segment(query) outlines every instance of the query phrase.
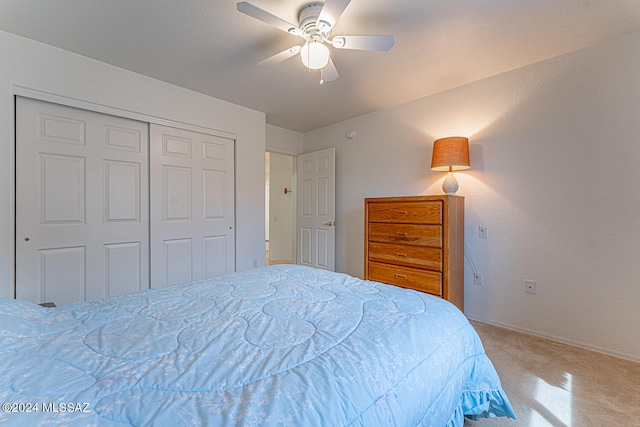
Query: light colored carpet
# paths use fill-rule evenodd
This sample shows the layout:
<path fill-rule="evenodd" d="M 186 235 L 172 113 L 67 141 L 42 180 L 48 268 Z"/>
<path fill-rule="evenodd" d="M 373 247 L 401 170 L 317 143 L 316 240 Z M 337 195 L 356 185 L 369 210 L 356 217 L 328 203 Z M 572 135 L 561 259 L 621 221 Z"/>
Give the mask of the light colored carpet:
<path fill-rule="evenodd" d="M 476 422 L 465 420 L 465 427 L 502 427 L 506 426 L 537 427 L 577 427 L 640 426 L 640 364 L 517 332 L 477 322 L 471 322 L 483 341 L 486 352 L 494 364 L 518 419 L 514 420 L 501 418 L 482 420 Z"/>

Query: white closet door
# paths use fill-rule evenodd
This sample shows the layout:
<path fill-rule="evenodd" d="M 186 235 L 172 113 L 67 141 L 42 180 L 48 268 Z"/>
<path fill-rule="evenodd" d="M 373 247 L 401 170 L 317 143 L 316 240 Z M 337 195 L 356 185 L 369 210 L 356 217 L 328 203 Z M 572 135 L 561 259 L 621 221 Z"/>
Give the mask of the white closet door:
<path fill-rule="evenodd" d="M 108 115 L 18 97 L 16 112 L 16 297 L 38 303 L 52 301 L 58 305 L 122 294 L 149 288 L 148 135 L 148 124 Z"/>
<path fill-rule="evenodd" d="M 152 124 L 150 129 L 151 139 L 151 246 L 151 287 L 160 287 L 218 276 L 235 270 L 234 193 L 234 140 L 226 138 Z"/>

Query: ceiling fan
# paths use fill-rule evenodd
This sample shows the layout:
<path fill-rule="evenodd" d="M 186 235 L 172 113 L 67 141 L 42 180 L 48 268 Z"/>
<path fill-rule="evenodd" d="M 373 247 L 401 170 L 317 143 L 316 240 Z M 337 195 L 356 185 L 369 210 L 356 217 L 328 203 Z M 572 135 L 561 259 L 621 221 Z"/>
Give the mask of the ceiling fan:
<path fill-rule="evenodd" d="M 245 1 L 237 3 L 238 11 L 282 30 L 290 34 L 301 37 L 305 40 L 304 45 L 296 45 L 259 62 L 259 65 L 268 65 L 278 63 L 299 54 L 302 62 L 308 70 L 319 69 L 321 76 L 320 83 L 329 82 L 337 79 L 339 75 L 330 55 L 327 44 L 339 49 L 369 50 L 376 51 L 387 51 L 394 46 L 394 37 L 389 35 L 336 36 L 329 40 L 330 32 L 351 0 L 327 0 L 323 3 L 313 2 L 303 6 L 299 13 L 299 25 L 294 25 L 273 14 Z"/>

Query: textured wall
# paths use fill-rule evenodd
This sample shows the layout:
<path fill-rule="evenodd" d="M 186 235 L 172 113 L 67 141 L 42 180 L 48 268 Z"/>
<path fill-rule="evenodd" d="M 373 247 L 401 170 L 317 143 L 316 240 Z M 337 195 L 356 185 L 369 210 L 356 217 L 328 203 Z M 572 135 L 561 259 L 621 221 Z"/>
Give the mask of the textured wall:
<path fill-rule="evenodd" d="M 482 286 L 474 285 L 470 263 L 465 264 L 465 312 L 469 317 L 533 333 L 640 361 L 640 315 L 636 307 L 640 301 L 640 185 L 640 32 L 593 47 L 531 65 L 426 98 L 304 134 L 305 153 L 335 145 L 337 170 L 337 270 L 361 276 L 363 272 L 363 197 L 441 193 L 441 183 L 445 174 L 429 171 L 432 143 L 439 137 L 459 135 L 470 137 L 472 169 L 457 173 L 461 195 L 466 197 L 465 243 L 486 283 Z M 524 292 L 524 280 L 537 280 L 537 292 L 534 296 Z M 488 226 L 488 240 L 478 239 L 478 225 Z M 344 134 L 351 128 L 357 135 L 350 141 Z"/>
<path fill-rule="evenodd" d="M 267 151 L 274 152 L 282 154 L 295 155 L 301 154 L 303 151 L 303 134 L 298 132 L 267 124 L 266 127 L 266 147 Z"/>

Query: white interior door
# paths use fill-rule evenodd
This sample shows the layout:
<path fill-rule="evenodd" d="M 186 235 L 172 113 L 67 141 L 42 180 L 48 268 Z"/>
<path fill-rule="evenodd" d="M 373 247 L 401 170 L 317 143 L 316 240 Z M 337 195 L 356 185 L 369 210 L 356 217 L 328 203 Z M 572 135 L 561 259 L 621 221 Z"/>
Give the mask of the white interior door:
<path fill-rule="evenodd" d="M 298 243 L 297 252 L 297 263 L 333 271 L 335 270 L 335 147 L 315 152 L 299 155 L 297 161 L 297 187 L 299 194 L 297 201 L 298 205 L 297 213 L 297 239 Z"/>
<path fill-rule="evenodd" d="M 108 115 L 17 97 L 16 107 L 16 298 L 38 303 L 50 301 L 58 305 L 122 294 L 149 288 L 148 145 L 148 124 Z"/>
<path fill-rule="evenodd" d="M 234 143 L 232 139 L 152 124 L 150 129 L 151 139 L 151 246 L 151 287 L 159 287 L 218 276 L 235 270 Z"/>

